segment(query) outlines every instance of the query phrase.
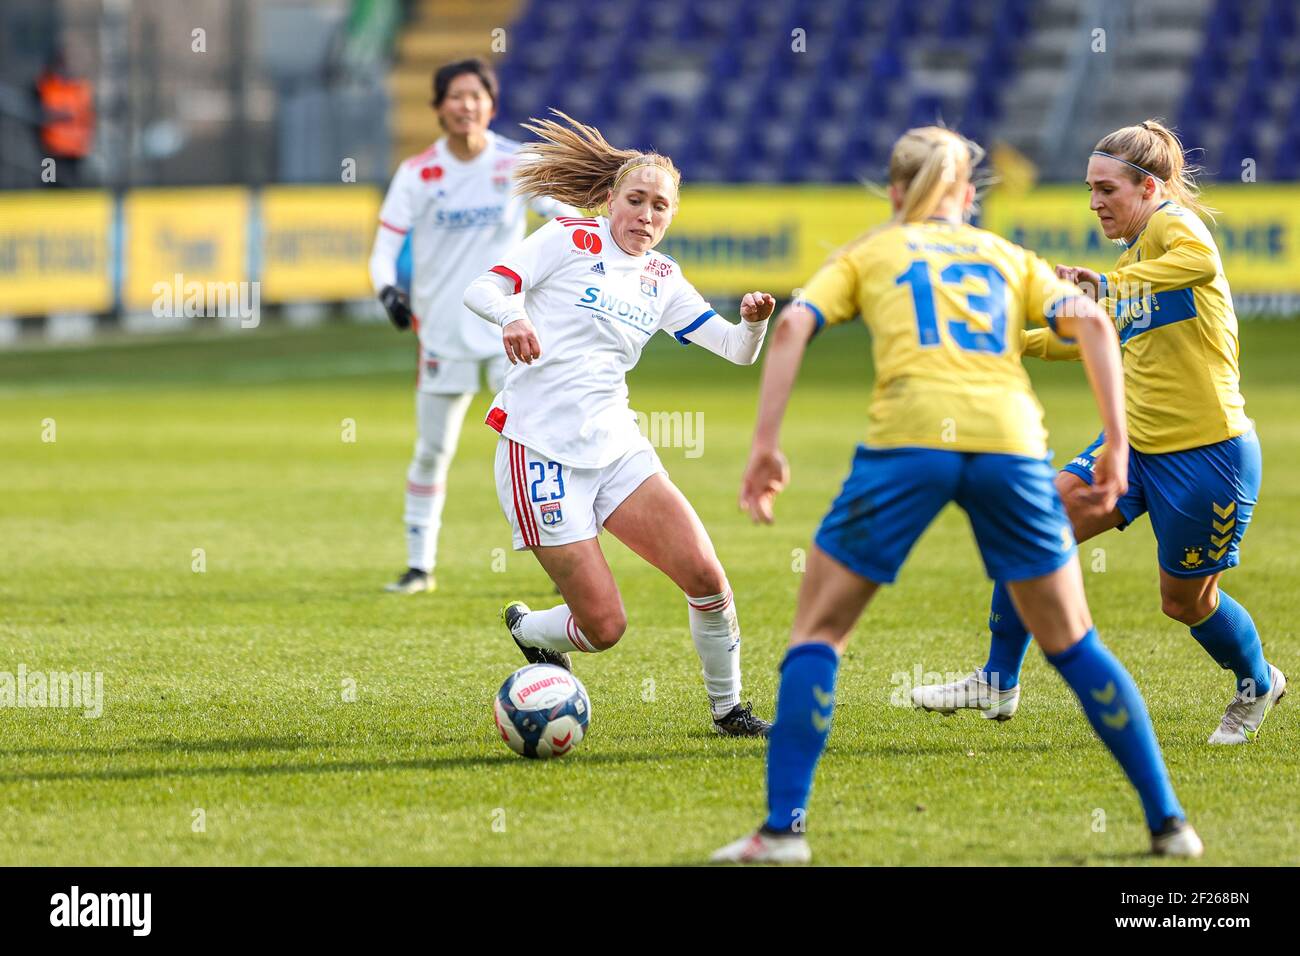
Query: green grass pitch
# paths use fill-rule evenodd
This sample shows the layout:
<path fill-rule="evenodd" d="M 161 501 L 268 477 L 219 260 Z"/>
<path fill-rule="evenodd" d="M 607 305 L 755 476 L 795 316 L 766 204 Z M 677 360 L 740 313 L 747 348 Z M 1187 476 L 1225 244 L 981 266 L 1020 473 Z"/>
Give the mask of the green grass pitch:
<path fill-rule="evenodd" d="M 404 565 L 400 508 L 413 430 L 412 341 L 386 327 L 335 324 L 310 331 L 256 330 L 0 356 L 0 671 L 102 671 L 105 709 L 98 720 L 60 709 L 0 709 L 0 864 L 690 864 L 757 824 L 763 804 L 763 744 L 713 737 L 682 596 L 611 538 L 604 538 L 631 620 L 619 647 L 576 662 L 594 704 L 591 732 L 575 755 L 550 763 L 520 760 L 495 736 L 489 704 L 501 681 L 523 662 L 496 618 L 507 598 L 547 606 L 552 589 L 530 555 L 513 553 L 490 476 L 494 434 L 480 424 L 489 396 L 477 396 L 451 476 L 436 594 L 397 598 L 380 590 Z M 816 861 L 828 864 L 1128 864 L 1142 862 L 1146 839 L 1137 801 L 1054 672 L 1031 650 L 1020 714 L 1001 726 L 966 713 L 947 719 L 890 704 L 918 672 L 953 672 L 982 662 L 989 588 L 963 515 L 950 508 L 919 543 L 897 585 L 884 591 L 859 626 L 842 668 L 834 733 L 817 778 L 808 821 Z M 759 373 L 659 337 L 629 380 L 634 409 L 704 414 L 703 453 L 665 447 L 661 457 L 710 528 L 738 600 L 747 695 L 769 717 L 798 582 L 799 556 L 842 479 L 864 427 L 871 372 L 865 331 L 842 328 L 813 346 L 784 432 L 794 478 L 771 529 L 751 527 L 734 504 L 752 426 Z M 1233 684 L 1178 625 L 1160 616 L 1153 540 L 1146 520 L 1083 546 L 1088 592 L 1101 634 L 1133 672 L 1149 703 L 1178 790 L 1216 865 L 1300 863 L 1298 701 L 1284 700 L 1252 747 L 1206 747 Z M 1237 569 L 1225 584 L 1256 616 L 1270 657 L 1300 680 L 1300 392 L 1294 375 L 1300 325 L 1257 321 L 1243 326 L 1244 392 L 1263 439 L 1265 487 Z M 1080 366 L 1030 363 L 1061 463 L 1092 439 L 1098 426 Z"/>

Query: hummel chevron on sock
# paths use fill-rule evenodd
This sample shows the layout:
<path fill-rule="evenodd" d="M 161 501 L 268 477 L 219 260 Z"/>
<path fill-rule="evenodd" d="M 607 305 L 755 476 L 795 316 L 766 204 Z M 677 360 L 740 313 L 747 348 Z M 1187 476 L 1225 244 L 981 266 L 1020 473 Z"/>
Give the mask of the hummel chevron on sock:
<path fill-rule="evenodd" d="M 1138 792 L 1149 829 L 1159 831 L 1169 817 L 1184 818 L 1184 813 L 1174 793 L 1143 698 L 1127 671 L 1100 640 L 1094 627 L 1080 641 L 1061 653 L 1046 656 L 1076 694 L 1090 723 L 1102 741 L 1110 750 Z"/>
<path fill-rule="evenodd" d="M 815 769 L 830 731 L 834 705 L 834 694 L 839 658 L 834 648 L 824 642 L 795 645 L 787 653 L 781 667 L 775 722 L 769 733 L 767 759 L 767 789 L 769 813 L 765 825 L 767 829 L 780 832 L 802 831 Z"/>

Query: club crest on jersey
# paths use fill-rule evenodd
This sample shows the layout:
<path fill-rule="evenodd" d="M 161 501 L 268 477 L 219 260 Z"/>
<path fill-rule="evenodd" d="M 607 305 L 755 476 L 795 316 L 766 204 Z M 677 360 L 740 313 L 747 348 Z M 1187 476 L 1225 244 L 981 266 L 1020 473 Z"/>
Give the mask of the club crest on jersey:
<path fill-rule="evenodd" d="M 657 297 L 657 280 L 652 277 L 643 275 L 640 279 L 640 288 L 641 294 L 650 297 Z"/>
<path fill-rule="evenodd" d="M 1184 550 L 1184 557 L 1180 563 L 1185 569 L 1192 570 L 1201 566 L 1204 560 L 1203 555 L 1204 549 L 1201 547 L 1186 547 Z"/>
<path fill-rule="evenodd" d="M 504 192 L 509 186 L 511 177 L 504 175 L 493 176 L 493 187 L 499 192 Z"/>
<path fill-rule="evenodd" d="M 652 257 L 644 268 L 645 272 L 658 277 L 666 277 L 671 273 L 672 267 L 671 263 L 660 260 Z"/>
<path fill-rule="evenodd" d="M 598 262 L 593 265 L 590 271 L 593 273 L 603 276 L 605 275 L 605 270 L 603 262 Z"/>
<path fill-rule="evenodd" d="M 542 522 L 549 526 L 554 526 L 560 524 L 563 520 L 563 516 L 560 502 L 551 502 L 540 505 L 540 510 Z"/>

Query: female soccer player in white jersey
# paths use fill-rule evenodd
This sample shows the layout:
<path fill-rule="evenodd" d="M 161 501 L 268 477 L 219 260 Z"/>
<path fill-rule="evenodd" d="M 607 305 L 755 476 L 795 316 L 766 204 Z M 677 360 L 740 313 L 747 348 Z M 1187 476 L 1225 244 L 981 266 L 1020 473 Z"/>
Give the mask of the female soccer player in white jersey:
<path fill-rule="evenodd" d="M 858 447 L 849 476 L 815 536 L 784 662 L 767 756 L 768 815 L 761 829 L 716 852 L 717 862 L 806 862 L 811 856 L 803 835 L 813 774 L 831 729 L 839 657 L 859 616 L 881 586 L 894 580 L 916 540 L 950 501 L 966 511 L 989 577 L 1008 582 L 1016 606 L 1139 795 L 1156 855 L 1198 856 L 1202 849 L 1174 794 L 1141 694 L 1092 627 L 1075 546 L 1046 455 L 1043 413 L 1020 361 L 1020 332 L 1028 321 L 1079 339 L 1095 401 L 1118 449 L 1126 448 L 1120 356 L 1115 334 L 1100 309 L 1036 255 L 964 221 L 975 198 L 971 175 L 983 151 L 945 128 L 909 129 L 892 148 L 889 173 L 893 220 L 835 255 L 804 287 L 802 299 L 785 310 L 765 366 L 754 442 L 740 497 L 755 520 L 771 522 L 773 501 L 788 480 L 788 468 L 778 445 L 781 422 L 809 339 L 820 329 L 861 315 L 870 326 L 876 378 L 864 444 Z M 1108 511 L 1125 489 L 1127 459 L 1118 455 L 1099 466 L 1091 506 Z"/>
<path fill-rule="evenodd" d="M 1086 168 L 1092 206 L 1106 235 L 1125 247 L 1115 270 L 1101 275 L 1075 266 L 1057 270 L 1107 304 L 1123 342 L 1130 438 L 1130 490 L 1105 514 L 1086 515 L 1078 505 L 1090 492 L 1095 465 L 1112 451 L 1104 433 L 1056 474 L 1055 484 L 1068 509 L 1079 542 L 1114 528 L 1122 529 L 1147 512 L 1156 537 L 1161 604 L 1165 615 L 1184 624 L 1217 664 L 1234 672 L 1237 690 L 1207 742 L 1231 745 L 1252 742 L 1287 685 L 1282 671 L 1265 659 L 1261 639 L 1249 612 L 1218 586 L 1224 572 L 1239 563 L 1239 546 L 1257 502 L 1262 470 L 1260 446 L 1239 388 L 1238 331 L 1230 290 L 1214 240 L 1198 214 L 1197 188 L 1178 138 L 1155 119 L 1113 131 L 1098 143 Z M 1030 637 L 1001 585 L 996 585 L 990 615 L 991 648 L 986 665 L 959 682 L 915 688 L 915 705 L 944 713 L 967 707 L 1004 721 L 1014 714 L 1020 698 L 1019 671 Z M 1043 349 L 1040 334 L 1030 332 L 1025 353 L 1051 359 L 1078 358 L 1077 350 Z"/>
<path fill-rule="evenodd" d="M 523 148 L 529 157 L 517 173 L 524 195 L 548 194 L 585 209 L 608 207 L 608 215 L 559 218 L 542 227 L 468 287 L 464 304 L 504 330 L 500 334 L 511 368 L 486 420 L 500 434 L 496 462 L 498 493 L 518 550 L 530 549 L 564 596 L 565 604 L 537 612 L 515 602 L 502 611 L 508 628 L 528 660 L 570 667 L 568 651 L 600 652 L 617 643 L 625 631 L 626 619 L 619 591 L 596 538 L 602 527 L 667 575 L 686 595 L 690 631 L 700 657 L 716 732 L 733 736 L 762 736 L 769 725 L 740 702 L 739 625 L 727 579 L 708 535 L 690 504 L 668 477 L 630 409 L 625 378 L 653 333 L 663 330 L 683 345 L 695 343 L 740 365 L 756 361 L 775 300 L 763 292 L 744 295 L 739 325 L 721 318 L 683 276 L 677 262 L 654 249 L 669 227 L 678 205 L 679 174 L 669 157 L 612 148 L 597 130 L 557 113 L 568 125 L 546 120 L 524 125 L 541 139 Z"/>
<path fill-rule="evenodd" d="M 433 589 L 437 541 L 446 494 L 445 485 L 464 417 L 484 373 L 492 390 L 500 388 L 506 364 L 497 334 L 464 308 L 460 299 L 468 283 L 524 237 L 526 204 L 512 193 L 518 144 L 487 129 L 499 98 L 496 76 L 490 66 L 480 59 L 468 59 L 443 66 L 433 74 L 433 107 L 446 134 L 423 152 L 401 163 L 383 203 L 370 266 L 373 285 L 394 324 L 403 330 L 414 324 L 418 338 L 416 401 L 418 435 L 407 475 L 404 517 L 408 568 L 387 590 L 409 594 Z M 409 234 L 412 254 L 412 287 L 410 299 L 397 287 L 396 260 Z M 576 212 L 572 208 L 540 195 L 527 204 L 545 217 Z"/>

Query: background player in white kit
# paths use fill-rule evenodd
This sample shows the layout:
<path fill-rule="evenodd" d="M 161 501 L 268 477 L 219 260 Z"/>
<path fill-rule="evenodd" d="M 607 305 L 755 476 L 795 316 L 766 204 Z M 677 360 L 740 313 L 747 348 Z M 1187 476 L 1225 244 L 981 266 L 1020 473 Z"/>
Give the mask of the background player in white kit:
<path fill-rule="evenodd" d="M 683 276 L 674 259 L 651 251 L 664 235 L 677 207 L 680 176 L 669 157 L 611 148 L 598 131 L 557 113 L 569 126 L 546 120 L 524 125 L 542 139 L 523 148 L 530 155 L 517 174 L 524 195 L 548 194 L 586 210 L 608 205 L 608 217 L 560 217 L 542 227 L 468 287 L 464 304 L 498 326 L 511 367 L 486 419 L 501 434 L 496 457 L 498 493 L 518 550 L 531 549 L 565 598 L 565 604 L 536 612 L 515 601 L 502 611 L 509 630 L 528 660 L 571 668 L 568 651 L 597 652 L 611 648 L 623 635 L 627 622 L 618 588 L 595 536 L 603 527 L 672 580 L 686 594 L 690 632 L 701 659 L 716 732 L 731 736 L 765 736 L 769 725 L 740 703 L 739 624 L 725 573 L 696 511 L 668 477 L 630 409 L 625 378 L 653 333 L 663 330 L 685 346 L 693 342 L 738 364 L 752 364 L 758 356 L 775 300 L 759 291 L 744 296 L 739 325 L 721 318 Z"/>
<path fill-rule="evenodd" d="M 445 485 L 465 415 L 484 373 L 493 392 L 500 388 L 506 367 L 499 335 L 464 308 L 461 297 L 468 283 L 524 237 L 526 203 L 512 192 L 517 143 L 487 129 L 496 111 L 499 84 L 489 64 L 476 58 L 444 65 L 433 74 L 433 105 L 445 134 L 425 151 L 404 161 L 394 176 L 382 206 L 370 267 L 372 285 L 398 329 L 415 325 L 419 350 L 416 393 L 418 436 L 407 476 L 404 516 L 409 568 L 386 590 L 411 593 L 433 589 L 437 541 L 446 494 Z M 411 241 L 412 269 L 411 302 L 397 286 L 396 261 L 409 232 Z M 544 197 L 526 204 L 544 217 L 575 213 L 572 208 Z"/>

